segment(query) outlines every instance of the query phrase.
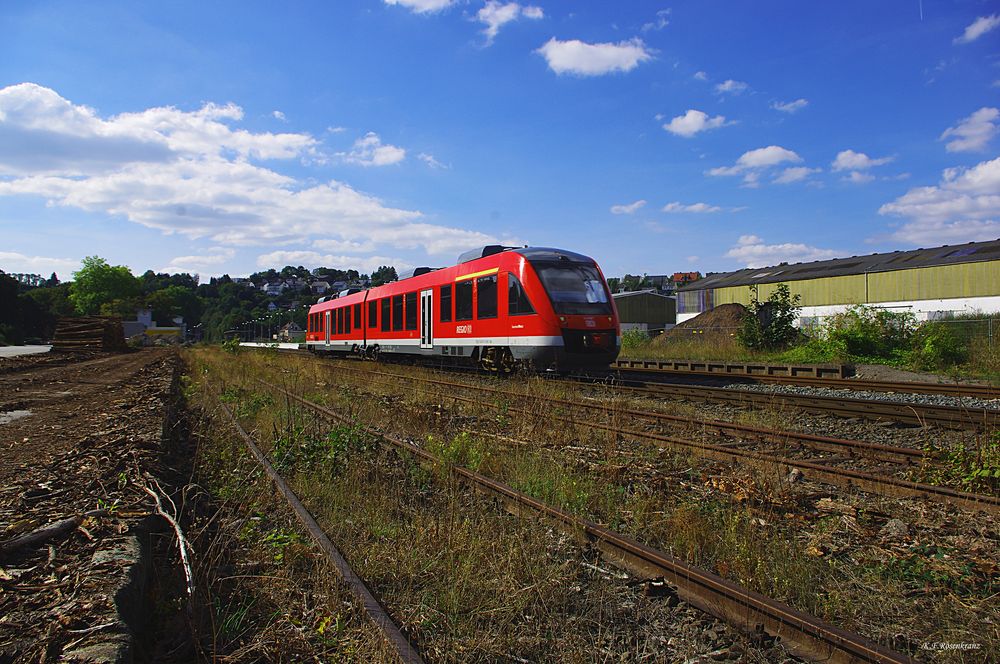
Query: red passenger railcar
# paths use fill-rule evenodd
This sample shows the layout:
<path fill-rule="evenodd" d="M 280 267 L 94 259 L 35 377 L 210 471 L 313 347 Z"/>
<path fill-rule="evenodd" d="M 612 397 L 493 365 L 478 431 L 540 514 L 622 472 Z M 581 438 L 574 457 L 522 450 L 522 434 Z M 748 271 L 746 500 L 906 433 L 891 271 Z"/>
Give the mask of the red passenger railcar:
<path fill-rule="evenodd" d="M 494 245 L 463 254 L 456 266 L 440 269 L 418 268 L 413 275 L 385 285 L 320 302 L 310 308 L 306 340 L 309 349 L 318 352 L 352 352 L 374 357 L 385 354 L 446 358 L 479 365 L 485 369 L 508 371 L 519 365 L 540 370 L 606 366 L 616 359 L 621 344 L 618 316 L 605 279 L 594 260 L 579 254 L 552 248 L 508 248 Z"/>

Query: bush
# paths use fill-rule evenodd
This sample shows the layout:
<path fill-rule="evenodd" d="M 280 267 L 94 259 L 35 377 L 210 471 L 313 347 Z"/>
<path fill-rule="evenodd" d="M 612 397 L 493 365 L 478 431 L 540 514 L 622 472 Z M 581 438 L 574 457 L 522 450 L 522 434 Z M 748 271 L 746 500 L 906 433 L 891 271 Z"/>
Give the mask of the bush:
<path fill-rule="evenodd" d="M 798 337 L 798 331 L 793 325 L 798 316 L 800 295 L 791 296 L 789 287 L 785 284 L 779 284 L 766 302 L 759 302 L 757 285 L 750 286 L 750 303 L 748 307 L 748 313 L 744 318 L 740 329 L 737 335 L 740 342 L 747 348 L 753 350 L 770 350 L 786 347 Z"/>
<path fill-rule="evenodd" d="M 912 336 L 912 342 L 911 363 L 917 368 L 928 370 L 937 369 L 943 369 L 965 363 L 969 356 L 969 349 L 965 342 L 960 338 L 953 326 L 945 323 L 933 322 L 927 322 L 916 329 Z"/>
<path fill-rule="evenodd" d="M 621 340 L 621 345 L 622 349 L 630 349 L 641 348 L 649 343 L 650 337 L 646 331 L 639 329 L 631 329 L 622 333 Z"/>
<path fill-rule="evenodd" d="M 827 340 L 842 346 L 848 355 L 855 358 L 880 358 L 885 359 L 898 358 L 910 349 L 910 341 L 916 325 L 914 316 L 909 313 L 899 313 L 862 305 L 858 305 L 831 317 L 826 325 L 825 336 Z"/>

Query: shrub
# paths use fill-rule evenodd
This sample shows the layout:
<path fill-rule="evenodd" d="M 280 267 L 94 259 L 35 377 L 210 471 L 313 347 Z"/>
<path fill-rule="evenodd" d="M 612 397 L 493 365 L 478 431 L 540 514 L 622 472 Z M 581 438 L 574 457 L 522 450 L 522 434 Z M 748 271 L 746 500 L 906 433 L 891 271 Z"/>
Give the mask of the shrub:
<path fill-rule="evenodd" d="M 785 284 L 780 284 L 764 303 L 759 301 L 757 284 L 750 286 L 750 303 L 737 336 L 740 342 L 746 347 L 753 350 L 771 350 L 785 347 L 797 338 L 799 333 L 793 325 L 798 316 L 800 295 L 791 296 L 789 287 Z"/>
<path fill-rule="evenodd" d="M 631 329 L 622 333 L 621 340 L 621 345 L 622 349 L 631 349 L 640 348 L 648 344 L 650 338 L 647 332 L 639 329 Z"/>
<path fill-rule="evenodd" d="M 831 317 L 827 323 L 825 334 L 827 340 L 841 345 L 849 356 L 857 358 L 879 358 L 888 359 L 906 352 L 910 347 L 910 342 L 915 326 L 915 317 L 909 313 L 899 313 L 862 305 L 858 305 Z"/>
<path fill-rule="evenodd" d="M 914 366 L 921 369 L 942 369 L 961 364 L 967 361 L 970 350 L 951 325 L 937 322 L 927 322 L 916 329 L 912 336 L 912 344 L 911 361 Z"/>

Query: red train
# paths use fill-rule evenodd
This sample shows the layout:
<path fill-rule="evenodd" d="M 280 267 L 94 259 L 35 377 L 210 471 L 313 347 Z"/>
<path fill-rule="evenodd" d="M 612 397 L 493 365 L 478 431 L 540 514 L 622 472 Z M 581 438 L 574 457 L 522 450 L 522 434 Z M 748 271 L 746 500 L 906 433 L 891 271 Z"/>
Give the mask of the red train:
<path fill-rule="evenodd" d="M 310 308 L 306 340 L 309 349 L 318 352 L 352 352 L 371 357 L 387 354 L 425 357 L 478 365 L 487 370 L 507 372 L 519 367 L 538 370 L 606 367 L 617 358 L 620 346 L 618 315 L 605 279 L 593 258 L 554 248 L 512 248 L 493 245 L 462 254 L 457 265 L 442 269 L 417 268 L 412 276 L 402 275 L 400 280 L 364 291 L 344 293 L 336 299 L 322 300 Z"/>

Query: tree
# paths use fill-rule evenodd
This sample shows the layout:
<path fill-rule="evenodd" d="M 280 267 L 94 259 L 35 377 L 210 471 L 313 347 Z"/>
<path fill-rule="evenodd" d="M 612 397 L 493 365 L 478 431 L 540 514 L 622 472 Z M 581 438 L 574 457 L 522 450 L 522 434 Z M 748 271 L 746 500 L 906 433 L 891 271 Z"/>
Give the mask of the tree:
<path fill-rule="evenodd" d="M 70 290 L 70 299 L 79 314 L 86 315 L 102 312 L 111 313 L 126 313 L 137 302 L 136 298 L 142 293 L 142 284 L 126 266 L 111 266 L 103 258 L 92 256 L 84 259 L 82 268 L 73 274 L 74 280 Z"/>
<path fill-rule="evenodd" d="M 397 273 L 394 267 L 390 266 L 380 266 L 377 270 L 372 273 L 371 278 L 373 287 L 385 284 L 398 279 Z"/>
<path fill-rule="evenodd" d="M 744 318 L 737 337 L 745 347 L 755 350 L 769 350 L 784 347 L 791 343 L 799 334 L 793 324 L 798 316 L 800 295 L 791 296 L 789 286 L 780 283 L 765 302 L 759 302 L 758 287 L 755 283 L 750 287 L 750 303 L 747 314 Z"/>

